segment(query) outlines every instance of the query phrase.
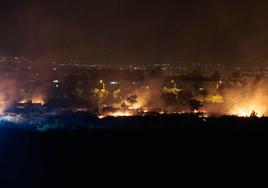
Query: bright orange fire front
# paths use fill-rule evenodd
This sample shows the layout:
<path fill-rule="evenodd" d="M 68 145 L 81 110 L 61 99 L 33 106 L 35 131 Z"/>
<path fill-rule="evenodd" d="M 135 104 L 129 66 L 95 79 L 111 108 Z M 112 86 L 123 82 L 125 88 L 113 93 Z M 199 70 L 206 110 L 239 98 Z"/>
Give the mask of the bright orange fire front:
<path fill-rule="evenodd" d="M 39 104 L 44 105 L 45 103 L 42 97 L 33 97 L 32 99 L 32 103 L 35 104 Z"/>
<path fill-rule="evenodd" d="M 239 105 L 232 110 L 231 113 L 233 115 L 235 115 L 243 117 L 248 117 L 252 115 L 260 117 L 260 116 L 264 116 L 265 114 L 265 109 L 263 105 L 249 104 L 245 104 L 240 106 Z"/>
<path fill-rule="evenodd" d="M 99 115 L 98 118 L 101 119 L 105 117 L 110 117 L 108 116 L 113 117 L 120 117 L 129 116 L 133 116 L 134 114 L 128 111 L 118 111 L 114 112 L 110 112 Z"/>

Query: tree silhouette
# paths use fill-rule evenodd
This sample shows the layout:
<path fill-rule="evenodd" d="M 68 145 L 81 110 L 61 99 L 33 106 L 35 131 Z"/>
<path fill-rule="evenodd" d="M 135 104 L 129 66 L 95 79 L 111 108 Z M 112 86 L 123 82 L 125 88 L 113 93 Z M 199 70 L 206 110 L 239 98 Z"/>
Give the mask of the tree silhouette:
<path fill-rule="evenodd" d="M 193 100 L 189 100 L 189 102 L 190 108 L 192 112 L 196 111 L 200 111 L 200 110 L 203 106 L 203 105 L 201 101 L 196 99 L 191 99 Z"/>
<path fill-rule="evenodd" d="M 257 117 L 257 113 L 253 110 L 250 115 L 250 117 L 255 118 L 253 117 Z"/>

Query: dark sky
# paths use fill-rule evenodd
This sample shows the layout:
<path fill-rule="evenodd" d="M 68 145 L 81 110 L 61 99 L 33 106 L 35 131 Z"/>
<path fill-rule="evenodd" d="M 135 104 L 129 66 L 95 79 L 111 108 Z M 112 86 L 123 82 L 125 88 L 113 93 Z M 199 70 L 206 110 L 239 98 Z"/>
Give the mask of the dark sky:
<path fill-rule="evenodd" d="M 187 63 L 191 62 L 210 63 L 223 63 L 227 65 L 262 63 L 268 62 L 268 2 L 257 0 L 248 1 L 244 0 L 142 0 L 77 0 L 71 1 L 67 0 L 27 1 L 0 0 L 0 54 L 24 56 L 39 58 L 52 57 L 65 58 L 74 57 L 88 60 L 92 63 L 128 64 L 160 63 Z"/>

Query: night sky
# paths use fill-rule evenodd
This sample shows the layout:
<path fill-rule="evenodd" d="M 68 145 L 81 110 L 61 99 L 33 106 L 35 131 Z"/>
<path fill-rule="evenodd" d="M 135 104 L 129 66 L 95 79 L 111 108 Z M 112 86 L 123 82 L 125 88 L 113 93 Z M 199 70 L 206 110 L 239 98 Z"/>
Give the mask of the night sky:
<path fill-rule="evenodd" d="M 135 0 L 93 0 L 83 1 L 79 0 L 71 1 L 67 0 L 27 1 L 0 0 L 0 54 L 38 58 L 56 57 L 61 58 L 78 58 L 87 60 L 91 63 L 110 64 L 136 64 L 157 63 L 169 63 L 173 64 L 194 62 L 203 63 L 222 63 L 226 65 L 243 65 L 268 62 L 268 2 L 255 0 L 250 1 L 242 0 Z"/>

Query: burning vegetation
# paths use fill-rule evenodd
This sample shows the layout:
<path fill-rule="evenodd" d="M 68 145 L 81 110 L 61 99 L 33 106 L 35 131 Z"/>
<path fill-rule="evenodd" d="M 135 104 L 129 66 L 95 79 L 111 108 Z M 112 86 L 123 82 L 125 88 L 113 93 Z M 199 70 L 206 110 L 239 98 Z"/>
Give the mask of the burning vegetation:
<path fill-rule="evenodd" d="M 151 82 L 146 86 L 131 91 L 115 103 L 113 99 L 105 100 L 100 100 L 99 107 L 99 117 L 112 116 L 135 116 L 150 114 L 154 113 L 159 114 L 202 113 L 205 116 L 220 116 L 225 115 L 247 117 L 259 117 L 268 115 L 268 89 L 265 84 L 268 80 L 264 78 L 259 79 L 255 78 L 246 78 L 243 80 L 233 79 L 224 81 L 220 80 L 214 81 L 214 88 L 210 90 L 204 87 L 205 83 L 198 83 L 197 89 L 194 88 L 186 89 L 182 86 L 184 84 L 177 84 L 177 81 L 171 80 L 169 86 L 163 85 L 161 81 Z"/>
<path fill-rule="evenodd" d="M 65 70 L 60 74 L 54 75 L 49 78 L 44 78 L 40 73 L 36 73 L 33 81 L 31 80 L 31 86 L 22 79 L 22 83 L 18 83 L 17 79 L 6 79 L 1 81 L 0 88 L 0 113 L 3 115 L 11 113 L 18 114 L 22 113 L 27 114 L 59 114 L 63 112 L 86 113 L 102 118 L 109 116 L 115 117 L 124 116 L 155 116 L 165 114 L 200 114 L 204 117 L 211 116 L 221 116 L 225 115 L 232 116 L 253 117 L 268 116 L 268 88 L 266 84 L 268 80 L 262 75 L 253 76 L 247 77 L 234 73 L 230 76 L 221 77 L 220 73 L 216 71 L 210 75 L 202 75 L 198 70 L 177 76 L 161 75 L 153 75 L 156 73 L 135 73 L 129 72 L 123 77 L 119 74 L 108 74 L 104 77 L 104 73 L 97 73 L 96 69 L 90 73 L 95 77 L 82 73 L 77 75 L 67 74 Z"/>

